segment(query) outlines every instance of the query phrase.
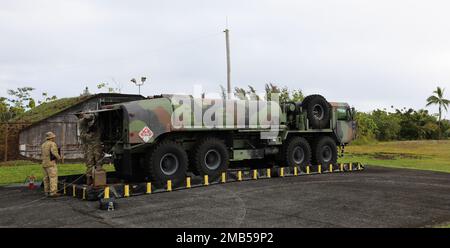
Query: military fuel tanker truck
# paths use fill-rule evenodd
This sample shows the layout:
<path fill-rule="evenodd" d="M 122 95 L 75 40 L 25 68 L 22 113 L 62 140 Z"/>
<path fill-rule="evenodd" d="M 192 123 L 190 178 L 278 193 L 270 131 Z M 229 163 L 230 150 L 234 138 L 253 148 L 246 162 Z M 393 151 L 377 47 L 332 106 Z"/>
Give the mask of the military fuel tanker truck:
<path fill-rule="evenodd" d="M 161 95 L 142 100 L 134 101 L 105 106 L 101 110 L 95 111 L 100 126 L 102 143 L 106 152 L 112 155 L 117 176 L 129 180 L 144 180 L 163 185 L 168 179 L 175 183 L 181 183 L 189 172 L 198 175 L 207 175 L 211 178 L 216 178 L 232 164 L 245 164 L 250 161 L 263 159 L 282 166 L 306 166 L 312 164 L 328 165 L 337 163 L 338 156 L 345 146 L 355 138 L 356 126 L 354 119 L 354 110 L 346 103 L 329 102 L 320 95 L 309 95 L 301 102 L 286 102 L 278 103 L 274 101 L 203 99 L 197 99 L 190 96 Z M 261 167 L 269 163 L 260 163 Z"/>

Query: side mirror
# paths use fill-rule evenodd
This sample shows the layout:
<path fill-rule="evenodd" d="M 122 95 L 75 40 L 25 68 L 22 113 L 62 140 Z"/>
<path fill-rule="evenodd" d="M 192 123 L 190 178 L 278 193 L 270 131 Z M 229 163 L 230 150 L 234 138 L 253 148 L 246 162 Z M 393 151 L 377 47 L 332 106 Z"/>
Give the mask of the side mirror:
<path fill-rule="evenodd" d="M 356 116 L 356 111 L 354 107 L 352 107 L 351 110 L 351 120 L 354 120 Z"/>

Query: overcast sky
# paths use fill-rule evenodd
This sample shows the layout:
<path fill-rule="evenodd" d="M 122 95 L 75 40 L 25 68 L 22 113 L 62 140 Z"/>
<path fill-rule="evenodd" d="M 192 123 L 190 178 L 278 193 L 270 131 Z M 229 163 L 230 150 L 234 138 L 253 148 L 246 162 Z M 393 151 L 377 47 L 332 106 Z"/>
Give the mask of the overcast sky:
<path fill-rule="evenodd" d="M 426 99 L 438 85 L 447 89 L 446 94 L 450 99 L 450 1 L 367 0 L 255 1 L 185 1 L 92 1 L 0 0 L 0 93 L 5 96 L 7 89 L 25 86 L 36 87 L 36 98 L 44 91 L 61 98 L 79 95 L 85 86 L 97 93 L 96 84 L 106 82 L 113 86 L 120 85 L 122 93 L 137 93 L 137 88 L 128 81 L 133 77 L 147 76 L 150 80 L 141 88 L 144 95 L 167 93 L 192 93 L 194 84 L 201 84 L 206 92 L 220 92 L 219 84 L 226 85 L 226 67 L 224 30 L 227 18 L 230 31 L 233 86 L 253 85 L 262 92 L 265 83 L 272 82 L 294 89 L 302 89 L 305 94 L 320 93 L 331 101 L 346 101 L 358 109 L 366 111 L 376 108 L 405 107 L 424 108 Z"/>

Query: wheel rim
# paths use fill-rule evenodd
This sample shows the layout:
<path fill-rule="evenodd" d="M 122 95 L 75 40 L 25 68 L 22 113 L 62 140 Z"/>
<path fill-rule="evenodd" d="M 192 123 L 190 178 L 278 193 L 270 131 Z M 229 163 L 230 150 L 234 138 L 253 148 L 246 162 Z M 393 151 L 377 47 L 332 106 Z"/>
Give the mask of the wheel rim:
<path fill-rule="evenodd" d="M 304 153 L 303 149 L 300 147 L 298 146 L 294 148 L 292 155 L 293 160 L 295 164 L 301 164 L 303 162 L 305 154 Z"/>
<path fill-rule="evenodd" d="M 209 150 L 208 150 L 204 157 L 204 163 L 206 167 L 210 170 L 214 170 L 218 168 L 219 168 L 222 159 L 221 158 L 220 154 L 217 150 L 213 149 Z"/>
<path fill-rule="evenodd" d="M 327 146 L 324 146 L 322 150 L 322 157 L 324 162 L 327 163 L 331 161 L 333 153 L 332 155 L 332 152 L 331 147 Z"/>
<path fill-rule="evenodd" d="M 179 162 L 178 157 L 171 153 L 167 153 L 161 158 L 160 163 L 160 168 L 163 173 L 164 174 L 169 176 L 172 175 L 178 170 L 179 166 Z"/>
<path fill-rule="evenodd" d="M 313 107 L 313 115 L 315 118 L 320 120 L 323 119 L 324 115 L 324 111 L 323 107 L 319 104 L 315 104 Z"/>

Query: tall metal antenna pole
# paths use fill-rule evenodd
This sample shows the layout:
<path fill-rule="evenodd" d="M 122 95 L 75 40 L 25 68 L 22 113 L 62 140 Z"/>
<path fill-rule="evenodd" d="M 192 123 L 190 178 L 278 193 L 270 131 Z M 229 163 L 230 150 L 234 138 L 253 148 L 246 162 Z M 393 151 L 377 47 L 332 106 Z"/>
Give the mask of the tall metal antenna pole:
<path fill-rule="evenodd" d="M 224 30 L 225 34 L 226 42 L 226 46 L 227 64 L 227 93 L 228 99 L 230 99 L 231 93 L 231 76 L 230 57 L 230 51 L 229 36 L 229 32 L 228 28 Z"/>

